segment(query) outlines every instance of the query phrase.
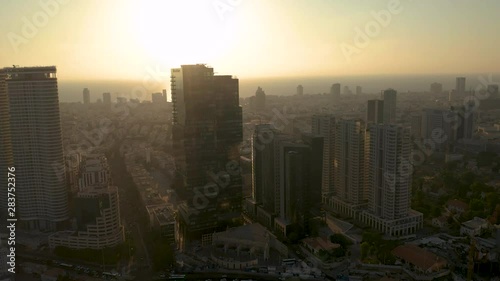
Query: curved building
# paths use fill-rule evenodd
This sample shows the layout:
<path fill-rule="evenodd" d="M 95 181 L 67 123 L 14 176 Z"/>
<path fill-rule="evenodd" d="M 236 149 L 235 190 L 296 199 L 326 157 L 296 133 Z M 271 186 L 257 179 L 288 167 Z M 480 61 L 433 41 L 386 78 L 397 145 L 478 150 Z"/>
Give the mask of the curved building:
<path fill-rule="evenodd" d="M 69 218 L 68 193 L 65 176 L 58 94 L 58 86 L 55 66 L 39 67 L 19 67 L 15 66 L 0 70 L 1 74 L 0 89 L 2 115 L 5 115 L 4 108 L 8 113 L 10 129 L 4 130 L 7 126 L 3 120 L 0 138 L 4 144 L 10 138 L 11 147 L 6 155 L 12 155 L 13 165 L 16 169 L 16 189 L 17 217 L 24 228 L 51 231 L 64 227 Z M 4 101 L 8 102 L 5 109 Z"/>

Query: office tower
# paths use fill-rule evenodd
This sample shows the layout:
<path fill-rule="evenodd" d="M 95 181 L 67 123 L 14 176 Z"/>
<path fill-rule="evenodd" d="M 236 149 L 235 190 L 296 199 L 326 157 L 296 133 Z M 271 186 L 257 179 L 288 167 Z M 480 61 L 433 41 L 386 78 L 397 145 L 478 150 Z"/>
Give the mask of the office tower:
<path fill-rule="evenodd" d="M 461 97 L 461 96 L 465 95 L 466 79 L 465 77 L 457 77 L 456 80 L 455 95 L 456 93 L 457 97 Z"/>
<path fill-rule="evenodd" d="M 90 104 L 90 92 L 88 88 L 84 88 L 83 91 L 83 103 L 86 104 Z"/>
<path fill-rule="evenodd" d="M 261 87 L 258 87 L 258 88 L 255 94 L 255 103 L 254 105 L 256 110 L 264 110 L 265 108 L 265 103 L 266 97 L 265 93 Z"/>
<path fill-rule="evenodd" d="M 361 95 L 362 93 L 362 87 L 360 86 L 356 86 L 356 95 Z"/>
<path fill-rule="evenodd" d="M 81 163 L 82 171 L 80 179 L 80 183 L 85 183 L 80 186 L 80 189 L 73 200 L 74 212 L 76 220 L 76 229 L 57 232 L 49 236 L 49 247 L 54 248 L 58 246 L 62 246 L 75 249 L 101 249 L 118 246 L 124 242 L 124 226 L 121 224 L 118 189 L 116 186 L 112 186 L 109 176 L 109 167 L 106 159 L 104 155 L 91 155 L 84 159 Z"/>
<path fill-rule="evenodd" d="M 393 236 L 407 235 L 415 232 L 417 228 L 422 227 L 423 215 L 410 209 L 411 201 L 411 192 L 412 170 L 410 160 L 412 145 L 410 134 L 410 128 L 392 124 L 370 124 L 366 133 L 367 157 L 366 163 L 368 171 L 367 187 L 369 203 L 368 211 L 361 213 L 361 221 L 369 225 L 377 230 Z"/>
<path fill-rule="evenodd" d="M 388 89 L 383 92 L 384 107 L 383 105 L 383 122 L 386 124 L 391 123 L 395 123 L 396 121 L 396 106 L 397 92 L 392 89 Z"/>
<path fill-rule="evenodd" d="M 367 123 L 374 123 L 378 124 L 379 123 L 383 123 L 384 113 L 384 101 L 382 100 L 368 100 L 367 105 Z"/>
<path fill-rule="evenodd" d="M 206 234 L 216 230 L 222 220 L 232 219 L 234 215 L 238 215 L 241 207 L 241 175 L 237 169 L 239 158 L 238 144 L 242 141 L 242 112 L 239 103 L 239 80 L 229 76 L 214 76 L 214 69 L 202 64 L 196 65 L 184 65 L 171 71 L 171 92 L 173 104 L 173 146 L 175 152 L 176 172 L 181 184 L 178 188 L 179 195 L 186 203 L 180 206 L 179 212 L 181 243 L 182 248 L 188 240 L 201 238 Z M 216 185 L 218 191 L 216 196 L 205 196 L 206 201 L 200 203 L 195 195 L 208 186 Z"/>
<path fill-rule="evenodd" d="M 310 160 L 306 146 L 298 146 L 284 153 L 283 166 L 284 169 L 281 193 L 280 212 L 280 217 L 285 223 L 285 225 L 294 224 L 305 225 L 304 215 L 308 212 L 307 207 L 307 187 L 309 184 L 309 172 L 308 165 Z"/>
<path fill-rule="evenodd" d="M 434 94 L 438 94 L 442 93 L 442 84 L 440 83 L 435 82 L 430 85 L 430 92 Z"/>
<path fill-rule="evenodd" d="M 152 93 L 152 103 L 155 104 L 162 104 L 166 103 L 166 95 L 165 95 L 162 93 Z"/>
<path fill-rule="evenodd" d="M 323 151 L 322 179 L 322 187 L 321 189 L 323 194 L 329 194 L 333 192 L 333 183 L 334 179 L 333 168 L 335 140 L 335 117 L 332 115 L 314 115 L 312 118 L 312 133 L 318 135 L 322 136 L 324 140 Z"/>
<path fill-rule="evenodd" d="M 490 84 L 489 86 L 488 84 L 487 90 L 490 99 L 496 99 L 500 98 L 499 91 L 499 85 L 495 84 Z"/>
<path fill-rule="evenodd" d="M 324 137 L 318 134 L 314 134 L 304 133 L 302 136 L 302 142 L 308 146 L 309 146 L 309 156 L 310 160 L 309 165 L 309 186 L 307 194 L 308 199 L 309 203 L 308 212 L 318 212 L 320 209 L 320 204 L 322 200 L 322 189 L 324 150 Z"/>
<path fill-rule="evenodd" d="M 105 93 L 103 93 L 103 103 L 105 104 L 109 104 L 107 105 L 111 104 L 111 93 L 107 92 Z"/>
<path fill-rule="evenodd" d="M 260 125 L 256 125 L 255 130 L 252 136 L 252 175 L 253 179 L 252 188 L 252 197 L 255 202 L 271 213 L 275 213 L 275 203 L 274 198 L 275 194 L 274 185 L 274 165 L 273 161 L 274 159 L 273 146 L 272 142 L 277 131 L 273 130 L 270 124 L 262 124 Z"/>
<path fill-rule="evenodd" d="M 306 134 L 302 135 L 301 139 L 288 135 L 282 134 L 274 134 L 272 151 L 274 158 L 272 162 L 274 166 L 274 172 L 275 193 L 274 197 L 275 203 L 275 216 L 273 226 L 274 231 L 286 237 L 290 229 L 296 227 L 303 229 L 307 235 L 309 229 L 308 224 L 311 212 L 317 211 L 320 204 L 321 196 L 320 198 L 322 172 L 323 137 L 311 134 Z"/>
<path fill-rule="evenodd" d="M 330 89 L 330 94 L 333 95 L 334 98 L 339 98 L 341 94 L 341 85 L 338 83 L 336 83 L 332 85 Z"/>
<path fill-rule="evenodd" d="M 449 138 L 449 132 L 446 132 L 444 117 L 447 111 L 438 109 L 424 109 L 422 111 L 421 132 L 421 136 L 425 139 L 431 140 L 436 139 L 441 135 L 446 136 L 444 137 Z M 439 141 L 440 145 L 443 142 Z"/>
<path fill-rule="evenodd" d="M 296 94 L 299 95 L 303 95 L 304 91 L 303 93 L 303 87 L 302 85 L 298 85 L 296 90 Z"/>
<path fill-rule="evenodd" d="M 475 114 L 472 112 L 467 112 L 464 107 L 458 107 L 451 110 L 431 109 L 425 109 L 422 111 L 421 128 L 421 137 L 428 140 L 432 141 L 436 149 L 441 149 L 443 145 L 452 144 L 459 140 L 472 138 L 474 127 L 474 120 Z"/>
<path fill-rule="evenodd" d="M 40 67 L 14 67 L 1 69 L 3 79 L 0 82 L 1 105 L 2 109 L 1 113 L 4 117 L 8 114 L 9 126 L 2 118 L 1 123 L 0 139 L 8 144 L 8 139 L 10 138 L 11 147 L 1 148 L 11 150 L 6 153 L 7 159 L 2 156 L 2 162 L 6 161 L 12 154 L 13 165 L 16 169 L 16 210 L 20 225 L 25 228 L 50 231 L 64 226 L 69 218 L 68 199 L 68 188 L 65 181 L 65 169 L 62 144 L 61 124 L 59 111 L 58 89 L 55 66 Z M 11 129 L 4 130 L 7 126 Z"/>

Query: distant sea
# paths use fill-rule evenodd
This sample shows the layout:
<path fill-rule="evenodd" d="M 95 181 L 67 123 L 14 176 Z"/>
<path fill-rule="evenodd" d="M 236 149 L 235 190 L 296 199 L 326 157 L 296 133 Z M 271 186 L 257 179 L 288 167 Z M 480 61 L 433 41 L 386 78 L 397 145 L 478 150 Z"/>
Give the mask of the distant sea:
<path fill-rule="evenodd" d="M 462 74 L 452 75 L 448 74 L 426 75 L 386 75 L 321 77 L 269 78 L 250 78 L 238 77 L 240 81 L 240 97 L 244 98 L 254 95 L 258 86 L 262 87 L 267 95 L 295 95 L 297 85 L 303 85 L 305 94 L 311 94 L 328 93 L 332 84 L 341 83 L 341 91 L 346 85 L 354 93 L 357 86 L 362 86 L 362 93 L 377 94 L 382 90 L 389 88 L 395 89 L 399 92 L 420 92 L 429 91 L 431 83 L 435 82 L 442 83 L 444 92 L 455 88 L 456 76 L 466 77 L 466 90 L 475 89 L 478 85 L 487 84 L 500 84 L 500 74 L 487 74 Z M 102 93 L 110 92 L 114 101 L 116 97 L 137 98 L 144 100 L 151 100 L 151 93 L 160 92 L 163 88 L 167 90 L 169 101 L 170 99 L 170 86 L 167 80 L 164 85 L 157 84 L 157 88 L 146 88 L 141 81 L 102 81 L 66 81 L 59 79 L 59 94 L 61 102 L 81 102 L 83 88 L 89 88 L 93 102 L 102 97 Z"/>

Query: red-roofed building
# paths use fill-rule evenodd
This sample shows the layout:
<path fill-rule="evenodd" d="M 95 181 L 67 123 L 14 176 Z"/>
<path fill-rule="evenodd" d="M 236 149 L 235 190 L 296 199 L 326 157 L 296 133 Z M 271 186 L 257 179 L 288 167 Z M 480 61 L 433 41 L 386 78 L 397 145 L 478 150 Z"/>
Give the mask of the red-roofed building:
<path fill-rule="evenodd" d="M 447 262 L 444 258 L 440 257 L 429 251 L 412 244 L 406 244 L 408 245 L 397 246 L 392 252 L 394 256 L 401 260 L 404 264 L 409 265 L 411 270 L 418 273 L 422 273 L 427 274 L 437 272 L 447 267 Z"/>
<path fill-rule="evenodd" d="M 452 199 L 448 201 L 446 205 L 448 210 L 452 212 L 457 214 L 461 214 L 468 210 L 469 207 L 468 204 L 460 200 L 456 199 Z"/>
<path fill-rule="evenodd" d="M 321 250 L 330 251 L 339 247 L 341 245 L 330 242 L 329 240 L 322 237 L 310 237 L 302 240 L 302 243 L 306 249 L 307 249 L 314 254 L 317 255 Z"/>

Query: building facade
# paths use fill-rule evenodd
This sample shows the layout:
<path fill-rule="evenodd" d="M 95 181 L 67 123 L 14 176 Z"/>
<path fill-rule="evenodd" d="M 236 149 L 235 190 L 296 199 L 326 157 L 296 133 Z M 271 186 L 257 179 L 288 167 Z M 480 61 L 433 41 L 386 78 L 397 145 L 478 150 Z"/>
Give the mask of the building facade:
<path fill-rule="evenodd" d="M 322 178 L 322 186 L 321 190 L 323 194 L 329 194 L 333 192 L 334 181 L 333 164 L 335 149 L 335 117 L 332 115 L 314 115 L 312 118 L 312 133 L 323 137 L 323 155 Z"/>
<path fill-rule="evenodd" d="M 397 93 L 395 90 L 391 89 L 386 89 L 388 90 L 383 91 L 383 98 L 384 102 L 383 109 L 383 121 L 385 124 L 394 123 L 396 122 L 397 97 Z"/>
<path fill-rule="evenodd" d="M 2 154 L 5 153 L 0 160 L 7 163 L 13 160 L 12 165 L 17 168 L 16 173 L 16 197 L 18 218 L 23 228 L 51 231 L 64 227 L 69 219 L 68 194 L 69 190 L 66 183 L 62 141 L 61 125 L 59 109 L 58 86 L 55 66 L 42 67 L 14 67 L 0 69 L 1 77 L 0 83 L 1 115 L 8 118 L 0 120 L 2 147 Z"/>
<path fill-rule="evenodd" d="M 213 232 L 224 221 L 232 220 L 241 214 L 242 186 L 241 174 L 239 170 L 239 153 L 238 146 L 242 139 L 242 110 L 239 104 L 239 80 L 231 76 L 215 76 L 212 68 L 202 64 L 196 65 L 184 65 L 171 71 L 171 91 L 173 106 L 173 129 L 172 133 L 174 154 L 176 166 L 176 175 L 180 183 L 177 192 L 185 204 L 179 208 L 179 232 L 181 242 L 199 238 L 207 233 Z M 196 194 L 208 189 L 215 190 L 217 194 L 201 197 Z M 186 244 L 181 243 L 181 247 Z"/>

